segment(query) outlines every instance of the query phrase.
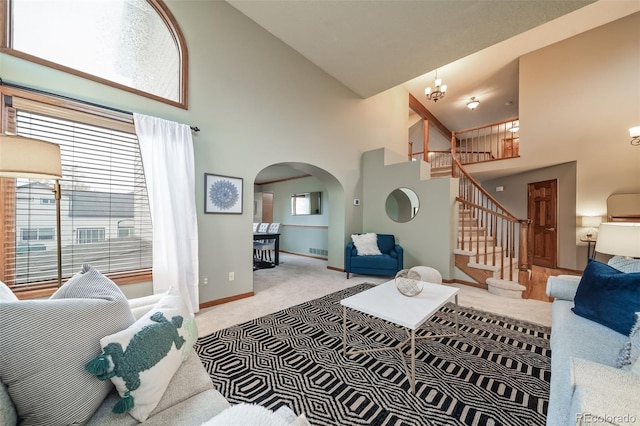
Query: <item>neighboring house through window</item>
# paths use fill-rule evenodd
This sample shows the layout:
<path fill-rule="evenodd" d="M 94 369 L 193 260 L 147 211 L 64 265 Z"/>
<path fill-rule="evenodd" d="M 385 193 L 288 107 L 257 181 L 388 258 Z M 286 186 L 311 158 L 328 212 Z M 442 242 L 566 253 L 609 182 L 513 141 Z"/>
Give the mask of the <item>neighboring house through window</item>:
<path fill-rule="evenodd" d="M 2 98 L 3 131 L 25 137 L 49 141 L 60 145 L 63 171 L 60 200 L 63 277 L 67 278 L 78 272 L 84 263 L 88 263 L 107 275 L 126 278 L 128 282 L 151 280 L 152 252 L 152 232 L 146 187 L 139 147 L 131 116 L 75 103 L 66 99 L 60 106 L 61 100 L 22 90 L 0 86 Z M 5 242 L 0 263 L 1 280 L 16 290 L 56 286 L 57 267 L 56 244 L 56 207 L 52 192 L 53 182 L 44 180 L 12 179 L 0 179 L 0 206 L 0 231 Z"/>

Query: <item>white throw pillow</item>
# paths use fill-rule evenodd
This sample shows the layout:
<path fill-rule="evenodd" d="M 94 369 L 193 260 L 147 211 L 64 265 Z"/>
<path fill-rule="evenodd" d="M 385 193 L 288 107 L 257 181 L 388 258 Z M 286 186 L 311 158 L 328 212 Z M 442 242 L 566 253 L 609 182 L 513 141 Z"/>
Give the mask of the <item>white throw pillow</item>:
<path fill-rule="evenodd" d="M 18 299 L 8 286 L 2 282 L 0 280 L 0 302 L 9 302 L 18 301 Z"/>
<path fill-rule="evenodd" d="M 240 403 L 224 410 L 207 422 L 200 426 L 218 426 L 241 425 L 280 426 L 308 426 L 310 425 L 304 414 L 297 417 L 293 413 L 288 407 L 284 406 L 274 412 L 262 406 L 244 403 Z"/>
<path fill-rule="evenodd" d="M 100 343 L 104 352 L 87 364 L 87 370 L 102 380 L 111 379 L 122 399 L 113 407 L 113 413 L 128 413 L 140 422 L 146 420 L 162 398 L 172 378 L 180 366 L 198 336 L 195 327 L 195 320 L 177 290 L 171 288 L 150 311 L 126 329 L 101 339 Z"/>
<path fill-rule="evenodd" d="M 382 254 L 379 249 L 377 243 L 377 234 L 373 233 L 367 233 L 363 234 L 353 234 L 351 237 L 359 255 L 365 256 L 368 255 L 380 255 Z"/>

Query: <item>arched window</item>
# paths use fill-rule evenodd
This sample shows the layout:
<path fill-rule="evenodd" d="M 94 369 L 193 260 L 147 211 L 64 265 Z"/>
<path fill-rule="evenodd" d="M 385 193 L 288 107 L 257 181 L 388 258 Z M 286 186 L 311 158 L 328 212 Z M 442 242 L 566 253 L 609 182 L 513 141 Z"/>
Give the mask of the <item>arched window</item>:
<path fill-rule="evenodd" d="M 9 0 L 8 14 L 10 25 L 9 40 L 4 46 L 7 53 L 136 93 L 186 108 L 186 74 L 187 54 L 184 39 L 172 15 L 161 0 L 112 0 L 106 1 L 64 0 L 47 2 L 28 0 Z"/>

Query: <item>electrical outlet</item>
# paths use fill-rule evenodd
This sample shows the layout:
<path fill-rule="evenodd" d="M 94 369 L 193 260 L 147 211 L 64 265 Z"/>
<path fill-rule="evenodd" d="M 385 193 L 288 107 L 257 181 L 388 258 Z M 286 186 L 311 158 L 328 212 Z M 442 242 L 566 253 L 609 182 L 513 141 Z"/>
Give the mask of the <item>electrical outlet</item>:
<path fill-rule="evenodd" d="M 208 277 L 204 277 L 203 280 L 203 284 L 204 286 L 208 285 Z"/>
<path fill-rule="evenodd" d="M 230 281 L 234 281 L 235 277 L 235 276 L 234 272 L 229 272 L 228 276 L 228 280 Z"/>

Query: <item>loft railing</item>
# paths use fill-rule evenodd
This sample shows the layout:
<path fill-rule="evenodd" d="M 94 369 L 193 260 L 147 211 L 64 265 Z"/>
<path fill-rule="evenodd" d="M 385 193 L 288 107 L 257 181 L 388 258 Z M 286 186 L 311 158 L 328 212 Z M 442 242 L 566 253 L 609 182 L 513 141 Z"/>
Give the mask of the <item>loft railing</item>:
<path fill-rule="evenodd" d="M 529 220 L 519 220 L 513 215 L 482 187 L 465 169 L 455 154 L 455 147 L 453 146 L 453 176 L 459 178 L 459 195 L 456 200 L 460 203 L 460 216 L 457 249 L 472 253 L 469 259 L 477 264 L 489 266 L 499 271 L 498 278 L 526 284 L 529 266 L 527 248 L 529 224 Z M 455 132 L 452 138 L 452 145 L 456 137 Z"/>
<path fill-rule="evenodd" d="M 518 118 L 511 119 L 455 132 L 455 144 L 452 137 L 452 146 L 455 145 L 455 149 L 456 155 L 462 164 L 467 164 L 511 158 L 519 157 L 519 123 Z"/>
<path fill-rule="evenodd" d="M 470 164 L 519 157 L 519 121 L 517 117 L 511 119 L 471 128 L 452 133 L 452 150 L 428 150 L 425 157 L 425 146 L 414 152 L 413 141 L 408 142 L 409 153 L 408 158 L 413 161 L 425 161 L 430 163 L 432 168 L 453 166 L 451 156 L 453 152 L 462 164 Z"/>
<path fill-rule="evenodd" d="M 444 167 L 448 167 L 452 166 L 451 152 L 448 150 L 429 150 L 425 160 L 423 152 L 415 152 L 410 155 L 410 160 L 418 161 L 421 160 L 428 162 L 432 168 Z"/>

